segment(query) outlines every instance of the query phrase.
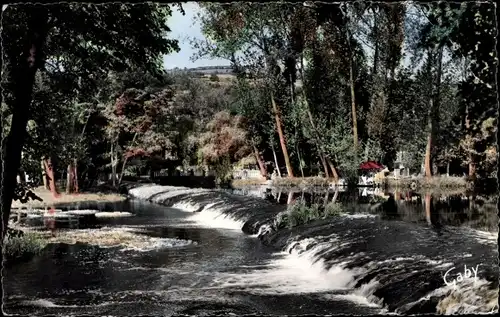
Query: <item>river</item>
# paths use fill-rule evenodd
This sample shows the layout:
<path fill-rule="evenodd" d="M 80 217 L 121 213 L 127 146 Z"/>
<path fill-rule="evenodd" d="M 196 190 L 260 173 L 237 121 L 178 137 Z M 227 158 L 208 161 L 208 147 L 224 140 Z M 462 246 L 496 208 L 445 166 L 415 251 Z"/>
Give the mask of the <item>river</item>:
<path fill-rule="evenodd" d="M 498 299 L 497 226 L 496 206 L 483 197 L 428 195 L 405 193 L 386 194 L 363 190 L 354 192 L 291 193 L 260 189 L 232 191 L 192 189 L 163 186 L 144 186 L 130 190 L 130 200 L 117 203 L 83 203 L 57 207 L 64 210 L 93 209 L 104 211 L 128 211 L 133 217 L 98 219 L 91 226 L 83 225 L 76 229 L 57 229 L 57 234 L 71 237 L 82 236 L 87 243 L 68 244 L 64 243 L 51 244 L 32 260 L 7 267 L 4 271 L 5 312 L 10 314 L 63 316 L 88 314 L 95 315 L 235 315 L 256 313 L 271 315 L 328 314 L 431 313 L 470 313 L 494 310 Z M 273 220 L 293 200 L 304 200 L 310 204 L 336 200 L 344 206 L 344 212 L 331 218 L 319 220 L 291 229 L 271 230 Z M 448 281 L 456 280 L 458 273 L 471 268 L 477 269 L 477 275 L 447 286 L 442 277 L 449 270 Z M 102 241 L 110 236 L 124 240 L 123 246 L 109 247 Z M 30 225 L 40 225 L 35 218 Z"/>

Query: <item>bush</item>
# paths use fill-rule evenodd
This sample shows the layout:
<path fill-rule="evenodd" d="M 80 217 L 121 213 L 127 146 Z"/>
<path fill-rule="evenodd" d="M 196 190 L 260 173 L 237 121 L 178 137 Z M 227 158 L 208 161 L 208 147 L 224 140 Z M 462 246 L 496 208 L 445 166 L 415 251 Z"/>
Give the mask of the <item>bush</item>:
<path fill-rule="evenodd" d="M 277 216 L 274 224 L 276 229 L 280 229 L 286 227 L 291 228 L 308 223 L 315 220 L 328 218 L 329 217 L 340 214 L 342 211 L 342 205 L 339 203 L 330 203 L 325 206 L 318 204 L 312 204 L 311 206 L 307 206 L 305 202 L 301 201 L 293 204 L 289 205 L 286 211 L 281 213 Z"/>
<path fill-rule="evenodd" d="M 46 243 L 40 234 L 35 232 L 26 232 L 21 236 L 14 236 L 6 235 L 4 241 L 3 252 L 4 258 L 8 261 L 13 261 L 28 258 L 40 253 L 46 245 Z"/>
<path fill-rule="evenodd" d="M 215 74 L 211 74 L 213 75 L 210 75 L 209 80 L 213 82 L 218 82 L 220 81 L 219 77 Z"/>

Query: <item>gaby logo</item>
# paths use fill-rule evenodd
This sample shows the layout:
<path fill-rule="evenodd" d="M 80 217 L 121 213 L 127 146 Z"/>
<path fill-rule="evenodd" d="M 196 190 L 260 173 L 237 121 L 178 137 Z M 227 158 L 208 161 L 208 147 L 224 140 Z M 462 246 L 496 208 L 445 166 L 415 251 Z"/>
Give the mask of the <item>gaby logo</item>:
<path fill-rule="evenodd" d="M 457 272 L 455 267 L 452 268 L 447 271 L 446 272 L 443 277 L 444 282 L 448 286 L 452 286 L 450 285 L 456 286 L 458 282 L 459 283 L 465 280 L 465 279 L 474 278 L 474 282 L 477 281 L 478 266 L 477 264 L 475 268 L 473 267 L 469 268 L 465 264 L 463 272 Z"/>

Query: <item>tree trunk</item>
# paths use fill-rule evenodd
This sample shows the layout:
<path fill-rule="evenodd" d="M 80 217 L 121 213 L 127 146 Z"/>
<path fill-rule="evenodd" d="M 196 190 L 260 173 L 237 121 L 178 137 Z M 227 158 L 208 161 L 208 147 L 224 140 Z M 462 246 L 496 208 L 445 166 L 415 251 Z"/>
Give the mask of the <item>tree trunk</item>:
<path fill-rule="evenodd" d="M 74 180 L 73 188 L 75 193 L 77 193 L 79 192 L 78 179 L 78 172 L 77 168 L 78 164 L 76 163 L 78 163 L 77 159 L 74 159 L 73 168 L 73 182 Z"/>
<path fill-rule="evenodd" d="M 272 150 L 275 162 L 275 166 L 277 171 L 278 176 L 281 178 L 281 173 L 277 158 L 277 156 L 273 145 L 271 145 Z"/>
<path fill-rule="evenodd" d="M 60 195 L 57 190 L 53 167 L 52 163 L 51 158 L 49 158 L 44 161 L 46 173 L 48 175 L 49 179 L 49 186 L 52 193 L 55 198 L 58 198 Z"/>
<path fill-rule="evenodd" d="M 9 72 L 12 76 L 13 97 L 11 126 L 9 133 L 4 139 L 1 156 L 3 163 L 0 168 L 1 181 L 2 185 L 0 191 L 1 207 L 3 220 L 2 233 L 2 243 L 5 236 L 10 214 L 12 201 L 15 197 L 16 179 L 17 173 L 20 166 L 22 149 L 24 144 L 27 124 L 29 119 L 35 75 L 38 69 L 43 66 L 44 60 L 43 47 L 46 40 L 48 25 L 48 16 L 46 7 L 37 5 L 32 5 L 25 8 L 27 16 L 26 20 L 27 24 L 26 37 L 20 38 L 20 45 L 26 48 L 21 56 L 6 56 L 10 59 L 9 68 Z"/>
<path fill-rule="evenodd" d="M 465 117 L 466 139 L 466 144 L 467 148 L 465 149 L 468 154 L 467 156 L 468 164 L 468 174 L 470 177 L 474 177 L 476 172 L 476 168 L 473 155 L 472 152 L 473 149 L 471 133 L 471 127 L 469 115 L 469 109 L 467 105 L 466 106 L 465 113 Z"/>
<path fill-rule="evenodd" d="M 378 72 L 379 52 L 379 44 L 378 27 L 378 23 L 377 15 L 375 11 L 375 9 L 373 9 L 374 18 L 374 22 L 373 31 L 375 43 L 374 44 L 375 47 L 374 50 L 373 68 L 372 73 L 372 86 L 376 77 Z"/>
<path fill-rule="evenodd" d="M 67 171 L 66 191 L 66 194 L 70 194 L 72 192 L 73 188 L 73 169 L 72 164 L 68 164 Z"/>
<path fill-rule="evenodd" d="M 436 92 L 437 93 L 433 94 L 432 83 L 431 79 L 431 90 L 429 118 L 429 124 L 428 129 L 429 129 L 424 163 L 425 169 L 425 175 L 427 178 L 431 178 L 433 174 L 432 172 L 433 160 L 433 149 L 437 131 L 438 118 L 439 114 L 439 109 L 440 87 L 441 79 L 442 59 L 443 49 L 444 48 L 440 47 L 438 57 L 438 65 L 436 83 Z M 429 52 L 429 68 L 431 67 L 432 59 L 432 52 Z M 428 71 L 431 78 L 432 78 L 432 72 Z"/>
<path fill-rule="evenodd" d="M 325 157 L 324 157 L 323 153 L 320 152 L 320 159 L 324 169 L 325 173 L 325 178 L 329 178 L 329 172 L 328 167 L 326 163 Z"/>
<path fill-rule="evenodd" d="M 351 108 L 353 124 L 353 129 L 354 149 L 357 156 L 358 144 L 358 139 L 357 118 L 356 112 L 355 91 L 355 87 L 353 69 L 353 59 L 352 54 L 351 52 L 350 61 L 350 81 L 351 103 Z"/>
<path fill-rule="evenodd" d="M 283 132 L 279 109 L 274 99 L 274 95 L 271 95 L 272 106 L 274 111 L 277 129 L 278 134 L 280 139 L 280 143 L 282 148 L 284 158 L 287 170 L 288 176 L 289 177 L 294 177 L 294 176 L 287 149 L 286 144 L 285 137 Z"/>
<path fill-rule="evenodd" d="M 261 174 L 262 177 L 267 178 L 267 171 L 265 167 L 265 165 L 256 146 L 254 144 L 253 146 L 254 154 L 257 162 L 259 166 Z"/>
<path fill-rule="evenodd" d="M 429 132 L 429 134 L 427 140 L 426 150 L 425 154 L 424 163 L 425 176 L 428 178 L 432 178 L 432 145 L 433 139 L 432 132 Z M 429 119 L 429 130 L 432 130 L 432 126 L 431 119 Z M 432 101 L 430 101 L 431 103 L 432 105 Z"/>
<path fill-rule="evenodd" d="M 129 158 L 128 156 L 125 156 L 124 162 L 123 163 L 122 168 L 118 182 L 118 186 L 119 185 L 121 184 L 125 169 L 127 163 Z M 133 146 L 137 137 L 138 133 L 136 132 L 134 135 L 133 140 L 132 138 L 131 145 Z"/>
<path fill-rule="evenodd" d="M 42 178 L 43 184 L 45 189 L 47 190 L 51 189 L 49 187 L 48 181 L 48 177 L 45 170 L 44 160 L 39 161 L 41 162 Z"/>
<path fill-rule="evenodd" d="M 332 177 L 334 178 L 334 182 L 338 185 L 339 177 L 334 164 L 333 163 L 330 158 L 326 157 L 326 161 L 330 168 L 332 172 Z"/>
<path fill-rule="evenodd" d="M 112 142 L 111 147 L 111 159 L 112 177 L 112 186 L 115 187 L 116 187 L 116 179 L 117 169 L 116 171 L 117 163 L 117 159 L 114 148 L 116 148 L 115 147 Z"/>
<path fill-rule="evenodd" d="M 301 173 L 302 178 L 306 177 L 304 176 L 304 172 L 302 162 L 300 151 L 298 146 L 297 144 L 296 149 L 298 156 L 299 162 L 299 166 Z"/>

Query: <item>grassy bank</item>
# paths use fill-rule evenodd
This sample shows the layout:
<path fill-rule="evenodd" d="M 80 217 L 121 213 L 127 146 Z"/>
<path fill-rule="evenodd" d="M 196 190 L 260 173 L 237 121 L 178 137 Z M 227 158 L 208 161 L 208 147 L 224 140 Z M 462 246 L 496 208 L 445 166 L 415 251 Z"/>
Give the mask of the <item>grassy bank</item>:
<path fill-rule="evenodd" d="M 43 249 L 48 243 L 47 239 L 43 237 L 43 234 L 37 232 L 31 231 L 26 231 L 20 236 L 12 236 L 8 235 L 5 237 L 3 249 L 3 254 L 6 264 L 13 264 L 18 262 L 25 261 L 30 259 L 34 256 L 40 253 Z"/>
<path fill-rule="evenodd" d="M 292 188 L 321 187 L 329 187 L 331 183 L 335 183 L 334 182 L 333 178 L 313 177 L 307 177 L 303 178 L 299 177 L 287 178 L 288 177 L 279 178 L 279 177 L 272 180 L 268 183 L 273 187 Z M 235 188 L 239 188 L 251 186 L 255 186 L 264 185 L 269 182 L 261 178 L 254 178 L 252 179 L 236 179 L 231 181 L 231 187 Z"/>
<path fill-rule="evenodd" d="M 268 181 L 262 178 L 250 178 L 248 179 L 235 179 L 231 180 L 230 185 L 233 188 L 242 188 L 252 186 L 256 186 L 265 185 Z"/>
<path fill-rule="evenodd" d="M 471 183 L 464 177 L 447 177 L 435 176 L 431 178 L 420 177 L 422 178 L 397 179 L 393 178 L 387 178 L 383 181 L 385 185 L 390 188 L 406 188 L 415 190 L 420 188 L 425 189 L 439 188 L 446 189 L 465 189 L 469 187 Z"/>
<path fill-rule="evenodd" d="M 42 199 L 42 201 L 29 201 L 26 203 L 22 203 L 18 201 L 12 201 L 12 208 L 21 208 L 25 207 L 38 208 L 45 208 L 55 206 L 59 204 L 71 203 L 75 203 L 89 201 L 122 201 L 126 199 L 127 196 L 116 193 L 105 193 L 86 192 L 75 194 L 71 194 L 61 193 L 59 197 L 54 197 L 53 194 L 42 186 L 43 187 L 38 187 L 32 190 L 36 195 Z"/>
<path fill-rule="evenodd" d="M 340 214 L 342 211 L 342 207 L 339 203 L 335 203 L 331 202 L 326 205 L 314 204 L 308 207 L 305 202 L 297 202 L 288 206 L 286 211 L 278 215 L 275 221 L 274 225 L 275 229 L 287 228 L 292 228 L 300 225 L 308 223 L 315 220 L 324 219 L 336 215 Z"/>

